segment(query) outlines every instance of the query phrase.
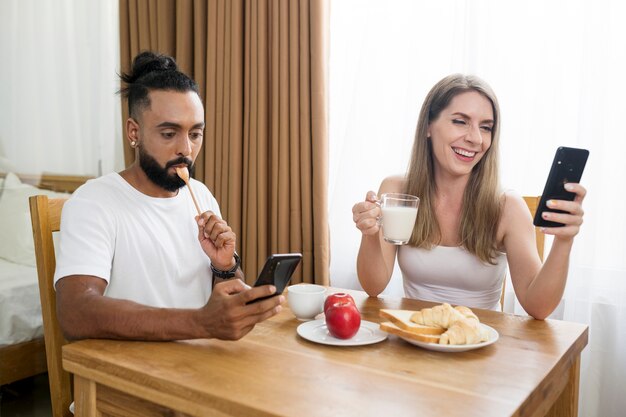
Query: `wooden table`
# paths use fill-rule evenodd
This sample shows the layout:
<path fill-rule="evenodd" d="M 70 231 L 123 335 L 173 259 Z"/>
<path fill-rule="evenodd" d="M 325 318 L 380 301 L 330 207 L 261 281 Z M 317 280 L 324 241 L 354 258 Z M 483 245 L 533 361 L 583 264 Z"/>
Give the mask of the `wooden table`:
<path fill-rule="evenodd" d="M 500 334 L 499 342 L 481 349 L 460 353 L 443 353 L 424 350 L 393 336 L 381 343 L 366 346 L 340 347 L 321 345 L 304 340 L 295 333 L 299 323 L 286 306 L 281 314 L 259 325 L 241 341 L 198 340 L 166 343 L 87 340 L 67 345 L 63 348 L 63 367 L 74 375 L 77 416 L 115 415 L 124 416 L 190 415 L 202 416 L 510 416 L 577 415 L 580 355 L 588 340 L 588 327 L 581 324 L 550 320 L 542 321 L 490 311 L 475 310 L 482 322 L 495 328 Z M 381 308 L 419 309 L 433 304 L 425 302 L 388 297 L 371 299 L 362 292 L 351 291 L 365 320 L 380 322 L 377 311 Z"/>

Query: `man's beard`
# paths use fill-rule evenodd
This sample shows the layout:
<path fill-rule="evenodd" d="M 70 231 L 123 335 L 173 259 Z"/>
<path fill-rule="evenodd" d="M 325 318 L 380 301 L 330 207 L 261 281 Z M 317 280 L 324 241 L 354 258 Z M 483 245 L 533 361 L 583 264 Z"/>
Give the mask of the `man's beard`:
<path fill-rule="evenodd" d="M 174 165 L 185 164 L 187 165 L 189 172 L 191 178 L 194 172 L 195 167 L 191 160 L 185 157 L 181 157 L 166 163 L 165 167 L 161 167 L 159 163 L 140 146 L 139 147 L 139 164 L 141 168 L 152 182 L 158 186 L 168 191 L 173 192 L 183 187 L 185 183 L 176 173 L 168 174 L 168 169 Z"/>

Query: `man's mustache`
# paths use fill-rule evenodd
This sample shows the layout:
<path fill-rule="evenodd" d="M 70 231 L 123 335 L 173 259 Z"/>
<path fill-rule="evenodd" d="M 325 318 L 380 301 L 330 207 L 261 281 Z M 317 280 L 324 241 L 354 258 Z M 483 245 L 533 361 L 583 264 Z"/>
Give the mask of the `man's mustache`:
<path fill-rule="evenodd" d="M 181 157 L 171 161 L 166 162 L 165 169 L 167 169 L 175 165 L 186 164 L 188 168 L 192 168 L 191 167 L 193 163 L 189 158 L 183 157 Z"/>

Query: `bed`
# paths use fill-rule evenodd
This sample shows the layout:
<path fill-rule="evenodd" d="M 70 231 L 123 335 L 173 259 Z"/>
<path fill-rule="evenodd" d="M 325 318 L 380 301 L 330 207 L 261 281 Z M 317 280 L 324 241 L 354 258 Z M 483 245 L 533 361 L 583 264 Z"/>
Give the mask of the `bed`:
<path fill-rule="evenodd" d="M 36 194 L 46 194 L 53 198 L 66 197 L 90 177 L 43 174 L 39 176 L 7 173 L 0 173 L 0 386 L 47 371 L 36 267 L 34 263 L 34 250 L 32 246 L 32 233 L 28 203 L 28 196 Z"/>

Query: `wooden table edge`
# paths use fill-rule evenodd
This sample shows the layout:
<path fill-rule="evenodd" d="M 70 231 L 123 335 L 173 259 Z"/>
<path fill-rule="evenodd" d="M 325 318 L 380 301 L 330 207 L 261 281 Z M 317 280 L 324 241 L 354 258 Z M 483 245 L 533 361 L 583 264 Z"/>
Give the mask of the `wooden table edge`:
<path fill-rule="evenodd" d="M 174 394 L 169 394 L 155 388 L 137 383 L 121 377 L 100 371 L 96 368 L 86 366 L 81 363 L 82 354 L 73 350 L 71 343 L 63 346 L 63 368 L 74 375 L 78 383 L 75 386 L 75 399 L 86 401 L 92 409 L 87 411 L 86 415 L 94 415 L 97 397 L 97 393 L 95 384 L 99 384 L 120 392 L 133 392 L 132 396 L 148 402 L 156 404 L 175 411 L 198 417 L 220 413 L 227 415 L 243 416 L 250 415 L 263 417 L 272 415 L 258 409 L 232 402 L 225 403 L 225 399 L 206 392 L 197 393 L 216 406 L 205 405 L 182 399 Z"/>
<path fill-rule="evenodd" d="M 578 416 L 578 400 L 579 382 L 580 362 L 582 352 L 588 343 L 588 337 L 589 327 L 584 324 L 584 329 L 573 344 L 569 348 L 557 365 L 549 372 L 537 388 L 545 393 L 544 398 L 549 399 L 539 404 L 533 404 L 529 398 L 519 407 L 517 412 L 511 417 L 524 416 L 540 417 L 547 416 Z M 558 379 L 560 375 L 566 377 Z"/>

